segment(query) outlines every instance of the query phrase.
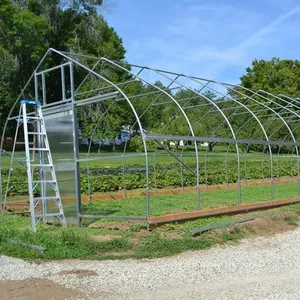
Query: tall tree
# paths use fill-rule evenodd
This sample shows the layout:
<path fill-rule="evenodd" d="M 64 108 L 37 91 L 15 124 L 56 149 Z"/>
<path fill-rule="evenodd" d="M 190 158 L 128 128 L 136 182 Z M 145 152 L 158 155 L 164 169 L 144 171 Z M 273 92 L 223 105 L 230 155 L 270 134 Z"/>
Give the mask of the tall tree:
<path fill-rule="evenodd" d="M 110 27 L 100 13 L 103 5 L 103 0 L 0 0 L 0 61 L 1 65 L 0 86 L 1 113 L 0 120 L 0 126 L 5 121 L 4 117 L 17 96 L 28 79 L 41 58 L 50 46 L 59 50 L 91 55 L 99 57 L 104 56 L 114 60 L 124 59 L 126 52 L 121 39 L 112 27 Z M 53 91 L 47 95 L 47 100 L 61 99 L 61 90 L 56 88 L 57 79 L 50 75 L 47 79 L 47 89 Z M 124 73 L 111 71 L 111 75 L 116 82 L 122 77 Z M 78 81 L 79 83 L 86 73 L 76 69 Z M 53 57 L 55 64 L 61 63 L 62 57 Z"/>
<path fill-rule="evenodd" d="M 256 90 L 263 90 L 275 95 L 283 94 L 290 97 L 295 98 L 300 96 L 300 61 L 288 59 L 272 58 L 274 59 L 268 61 L 264 60 L 255 60 L 252 62 L 252 66 L 246 69 L 246 74 L 241 77 L 241 85 L 246 88 Z M 273 101 L 275 96 L 263 94 L 265 98 L 259 98 L 251 93 L 250 96 L 258 102 L 251 102 L 251 108 L 259 118 L 269 136 L 274 140 L 286 140 L 290 135 L 289 131 L 284 122 L 273 112 L 270 117 L 270 111 L 258 103 L 263 101 L 276 112 L 282 113 L 280 112 L 284 109 L 278 106 L 278 104 L 284 107 L 290 106 L 288 110 L 294 110 L 295 108 L 289 105 L 289 100 L 280 100 L 276 97 L 276 105 Z M 258 126 L 255 130 L 255 122 L 251 122 L 254 124 L 249 123 L 245 131 L 253 133 L 253 138 L 258 139 L 263 139 L 264 135 L 262 131 Z M 292 126 L 293 132 L 297 137 L 300 133 L 297 127 Z M 282 115 L 285 119 L 285 121 L 289 123 L 287 110 Z M 244 93 L 246 91 L 240 90 Z"/>
<path fill-rule="evenodd" d="M 246 74 L 241 77 L 241 85 L 247 88 L 258 90 L 261 89 L 276 94 L 284 94 L 294 96 L 300 96 L 300 61 L 287 59 L 283 60 L 279 58 L 274 58 L 270 61 L 262 60 L 255 60 L 252 62 L 252 66 L 246 69 Z"/>

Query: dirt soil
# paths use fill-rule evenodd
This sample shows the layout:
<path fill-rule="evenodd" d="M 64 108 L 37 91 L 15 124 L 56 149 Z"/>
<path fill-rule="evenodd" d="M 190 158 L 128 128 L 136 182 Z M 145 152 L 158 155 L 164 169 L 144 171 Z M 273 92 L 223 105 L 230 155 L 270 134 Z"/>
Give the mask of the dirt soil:
<path fill-rule="evenodd" d="M 285 218 L 293 218 L 295 221 L 299 219 L 299 215 L 295 213 L 289 212 L 290 213 L 283 214 L 279 216 L 267 217 L 259 218 L 249 222 L 240 224 L 241 228 L 247 232 L 247 237 L 270 236 L 277 234 L 283 233 L 295 229 L 296 226 L 288 223 Z"/>
<path fill-rule="evenodd" d="M 75 290 L 67 288 L 61 285 L 57 284 L 50 280 L 46 279 L 33 278 L 29 279 L 17 281 L 7 281 L 3 283 L 0 283 L 0 290 L 1 300 L 11 300 L 15 299 L 22 300 L 39 300 L 43 299 L 52 300 L 71 300 L 88 299 L 85 295 Z"/>

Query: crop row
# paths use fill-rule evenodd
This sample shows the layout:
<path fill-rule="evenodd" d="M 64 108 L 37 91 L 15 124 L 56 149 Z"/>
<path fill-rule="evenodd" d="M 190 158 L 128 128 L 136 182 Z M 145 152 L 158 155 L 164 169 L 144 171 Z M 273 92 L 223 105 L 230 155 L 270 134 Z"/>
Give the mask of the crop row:
<path fill-rule="evenodd" d="M 80 177 L 81 183 L 81 192 L 84 194 L 102 192 L 109 192 L 122 190 L 125 186 L 127 190 L 132 190 L 146 187 L 146 169 L 140 166 L 134 166 L 130 168 L 128 166 L 123 173 L 123 167 L 107 168 L 94 168 L 87 170 L 82 168 Z M 149 168 L 149 184 L 151 188 L 158 187 L 156 188 L 186 186 L 192 186 L 196 184 L 196 170 L 194 165 L 188 165 L 181 167 L 177 164 L 162 164 L 156 166 L 154 170 L 153 166 Z M 223 161 L 212 161 L 207 166 L 201 164 L 199 170 L 199 180 L 200 184 L 215 185 L 213 184 L 235 183 L 238 179 L 237 161 L 221 162 Z M 269 163 L 258 161 L 252 161 L 246 166 L 241 163 L 240 173 L 241 179 L 258 179 L 271 177 L 271 168 Z M 11 180 L 12 184 L 10 185 L 8 195 L 12 196 L 17 195 L 27 194 L 26 173 L 24 170 L 15 170 Z M 298 170 L 296 161 L 283 160 L 279 164 L 275 164 L 273 168 L 273 177 L 286 176 L 297 176 Z M 3 191 L 7 187 L 4 173 L 2 185 Z M 39 188 L 36 186 L 35 193 L 39 194 Z"/>

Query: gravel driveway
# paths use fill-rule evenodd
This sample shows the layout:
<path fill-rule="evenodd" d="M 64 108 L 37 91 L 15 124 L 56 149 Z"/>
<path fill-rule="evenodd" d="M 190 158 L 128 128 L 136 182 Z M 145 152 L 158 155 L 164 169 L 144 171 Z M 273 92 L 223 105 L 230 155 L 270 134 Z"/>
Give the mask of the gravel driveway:
<path fill-rule="evenodd" d="M 69 260 L 53 262 L 44 262 L 39 264 L 29 263 L 22 260 L 0 256 L 0 299 L 7 299 L 137 299 L 296 299 L 300 299 L 300 261 L 299 257 L 300 243 L 300 228 L 293 231 L 271 237 L 265 237 L 246 239 L 235 245 L 219 246 L 209 250 L 185 253 L 174 257 L 149 260 L 101 261 L 81 261 Z"/>

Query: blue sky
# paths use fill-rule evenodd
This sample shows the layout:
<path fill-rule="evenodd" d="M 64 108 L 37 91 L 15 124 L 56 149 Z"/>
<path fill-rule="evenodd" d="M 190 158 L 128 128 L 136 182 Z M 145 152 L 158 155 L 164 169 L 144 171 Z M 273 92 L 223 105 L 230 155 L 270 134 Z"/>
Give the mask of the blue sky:
<path fill-rule="evenodd" d="M 114 5 L 111 13 L 106 12 L 104 15 L 110 26 L 114 27 L 123 40 L 124 45 L 127 50 L 126 58 L 129 62 L 172 71 L 235 83 L 239 83 L 239 78 L 254 59 L 270 59 L 274 57 L 299 59 L 300 53 L 300 0 L 294 0 L 229 0 L 225 1 L 213 0 L 209 1 L 193 0 L 108 0 Z"/>

